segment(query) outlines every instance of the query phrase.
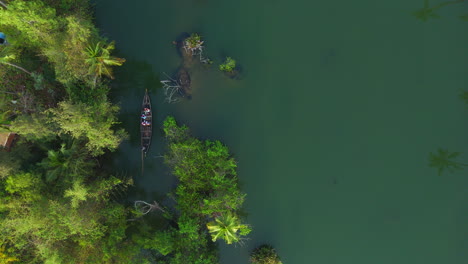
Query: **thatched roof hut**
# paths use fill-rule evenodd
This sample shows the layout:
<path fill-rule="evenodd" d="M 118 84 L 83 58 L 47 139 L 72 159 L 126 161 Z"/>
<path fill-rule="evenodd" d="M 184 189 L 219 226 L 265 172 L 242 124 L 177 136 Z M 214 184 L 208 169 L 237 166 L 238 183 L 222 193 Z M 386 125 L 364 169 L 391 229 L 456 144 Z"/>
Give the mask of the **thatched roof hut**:
<path fill-rule="evenodd" d="M 9 151 L 13 143 L 17 136 L 17 134 L 10 132 L 3 132 L 5 133 L 0 133 L 0 147 L 1 147 L 7 151 Z"/>

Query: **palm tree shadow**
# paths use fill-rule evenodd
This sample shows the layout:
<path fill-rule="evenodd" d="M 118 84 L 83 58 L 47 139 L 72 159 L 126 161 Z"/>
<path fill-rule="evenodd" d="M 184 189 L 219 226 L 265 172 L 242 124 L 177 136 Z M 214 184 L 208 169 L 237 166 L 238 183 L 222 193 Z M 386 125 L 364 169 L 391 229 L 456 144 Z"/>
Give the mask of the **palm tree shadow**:
<path fill-rule="evenodd" d="M 467 166 L 468 166 L 468 164 L 460 162 L 459 162 L 455 160 L 461 153 L 457 152 L 451 152 L 445 149 L 439 148 L 436 153 L 432 153 L 432 151 L 429 155 L 429 167 L 437 168 L 439 176 L 445 171 L 449 171 L 449 172 L 453 173 L 458 170 L 460 170 Z"/>
<path fill-rule="evenodd" d="M 432 18 L 439 18 L 440 16 L 435 13 L 435 12 L 444 7 L 447 6 L 464 2 L 467 0 L 455 0 L 442 2 L 438 4 L 431 6 L 430 7 L 429 0 L 424 0 L 424 7 L 418 10 L 413 12 L 412 15 L 416 17 L 418 19 L 424 22 Z M 461 18 L 463 19 L 463 15 Z"/>

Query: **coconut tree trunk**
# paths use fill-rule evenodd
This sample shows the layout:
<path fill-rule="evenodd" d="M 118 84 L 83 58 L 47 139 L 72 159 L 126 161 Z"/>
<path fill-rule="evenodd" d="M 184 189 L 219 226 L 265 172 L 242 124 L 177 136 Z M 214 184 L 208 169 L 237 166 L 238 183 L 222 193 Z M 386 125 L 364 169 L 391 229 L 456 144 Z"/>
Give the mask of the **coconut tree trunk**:
<path fill-rule="evenodd" d="M 1 63 L 14 67 L 30 75 L 31 75 L 31 72 L 30 72 L 23 68 L 19 66 L 12 63 L 6 62 L 0 62 Z"/>

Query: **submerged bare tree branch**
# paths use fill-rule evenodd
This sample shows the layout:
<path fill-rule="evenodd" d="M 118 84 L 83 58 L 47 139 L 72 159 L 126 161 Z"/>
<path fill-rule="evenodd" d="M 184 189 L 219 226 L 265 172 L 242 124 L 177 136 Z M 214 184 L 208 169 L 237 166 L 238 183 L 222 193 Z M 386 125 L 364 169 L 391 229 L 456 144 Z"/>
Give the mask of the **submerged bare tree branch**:
<path fill-rule="evenodd" d="M 156 210 L 160 210 L 161 212 L 165 212 L 165 210 L 155 201 L 151 204 L 144 201 L 138 200 L 139 201 L 135 201 L 134 204 L 135 209 L 144 215 Z"/>
<path fill-rule="evenodd" d="M 178 95 L 182 95 L 181 88 L 181 86 L 179 82 L 175 80 L 170 77 L 165 73 L 164 73 L 168 79 L 169 80 L 162 80 L 161 82 L 163 85 L 164 93 L 166 98 L 164 99 L 169 103 L 174 103 L 179 101 L 180 99 L 176 97 L 178 93 Z"/>

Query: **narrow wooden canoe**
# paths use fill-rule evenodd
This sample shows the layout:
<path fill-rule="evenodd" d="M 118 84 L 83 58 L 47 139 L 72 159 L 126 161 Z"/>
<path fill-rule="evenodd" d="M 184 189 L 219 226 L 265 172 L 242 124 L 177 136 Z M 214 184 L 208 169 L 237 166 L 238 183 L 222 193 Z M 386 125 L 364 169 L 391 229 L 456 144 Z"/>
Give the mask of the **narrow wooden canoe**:
<path fill-rule="evenodd" d="M 146 156 L 146 154 L 148 151 L 151 143 L 152 131 L 152 112 L 150 98 L 146 89 L 142 104 L 140 120 L 141 140 L 141 149 L 142 153 Z"/>

